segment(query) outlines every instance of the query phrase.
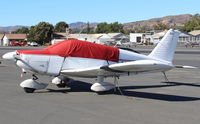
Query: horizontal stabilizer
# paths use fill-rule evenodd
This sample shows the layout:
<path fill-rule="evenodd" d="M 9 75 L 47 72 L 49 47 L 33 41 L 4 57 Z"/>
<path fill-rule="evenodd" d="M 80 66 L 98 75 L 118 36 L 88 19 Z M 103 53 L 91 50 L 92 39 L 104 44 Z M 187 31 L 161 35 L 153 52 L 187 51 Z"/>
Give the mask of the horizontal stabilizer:
<path fill-rule="evenodd" d="M 198 67 L 191 66 L 183 65 L 185 66 L 179 65 L 175 65 L 176 68 L 180 68 L 189 69 L 198 69 Z"/>

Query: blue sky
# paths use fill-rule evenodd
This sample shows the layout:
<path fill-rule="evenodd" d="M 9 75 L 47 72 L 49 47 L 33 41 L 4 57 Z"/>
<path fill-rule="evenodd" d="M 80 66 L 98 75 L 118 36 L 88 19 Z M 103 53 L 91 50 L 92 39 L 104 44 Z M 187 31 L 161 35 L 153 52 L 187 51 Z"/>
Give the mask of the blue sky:
<path fill-rule="evenodd" d="M 86 21 L 93 22 L 107 22 L 109 23 L 117 21 L 121 23 L 131 22 L 135 21 L 144 20 L 157 17 L 161 17 L 169 15 L 189 14 L 193 14 L 200 13 L 200 0 L 136 0 L 78 0 L 1 0 L 0 21 L 0 26 L 5 26 L 22 25 L 29 26 L 37 24 L 42 21 L 48 22 L 52 24 L 55 24 L 60 21 L 64 21 L 68 23 L 71 23 L 79 21 L 88 22 Z"/>

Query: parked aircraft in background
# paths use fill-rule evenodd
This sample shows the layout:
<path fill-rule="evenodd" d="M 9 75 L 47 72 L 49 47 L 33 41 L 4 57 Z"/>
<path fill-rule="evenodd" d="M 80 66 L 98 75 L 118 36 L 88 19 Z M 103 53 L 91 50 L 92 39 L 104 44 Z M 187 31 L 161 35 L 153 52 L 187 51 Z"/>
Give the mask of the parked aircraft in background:
<path fill-rule="evenodd" d="M 185 43 L 185 47 L 187 48 L 188 47 L 195 47 L 195 46 L 199 47 L 200 43 L 198 42 L 189 42 L 189 41 Z"/>
<path fill-rule="evenodd" d="M 102 92 L 110 90 L 115 88 L 117 81 L 117 77 L 124 75 L 128 76 L 132 74 L 137 74 L 145 72 L 162 72 L 166 78 L 165 72 L 175 67 L 172 63 L 173 58 L 176 46 L 178 40 L 179 32 L 175 30 L 170 29 L 166 34 L 161 41 L 155 48 L 148 56 L 137 53 L 136 52 L 98 44 L 73 39 L 60 42 L 48 47 L 41 50 L 19 50 L 12 52 L 7 53 L 3 55 L 3 59 L 11 60 L 15 61 L 16 65 L 22 68 L 22 73 L 29 72 L 33 74 L 33 78 L 24 81 L 19 85 L 24 88 L 25 92 L 30 93 L 34 92 L 35 90 L 42 89 L 46 88 L 47 84 L 38 82 L 36 75 L 45 75 L 56 76 L 51 82 L 60 87 L 65 87 L 72 77 L 97 78 L 96 82 L 91 86 L 91 90 L 98 92 Z M 104 77 L 114 77 L 114 83 L 104 82 Z M 183 68 L 187 66 L 185 66 L 178 66 Z"/>

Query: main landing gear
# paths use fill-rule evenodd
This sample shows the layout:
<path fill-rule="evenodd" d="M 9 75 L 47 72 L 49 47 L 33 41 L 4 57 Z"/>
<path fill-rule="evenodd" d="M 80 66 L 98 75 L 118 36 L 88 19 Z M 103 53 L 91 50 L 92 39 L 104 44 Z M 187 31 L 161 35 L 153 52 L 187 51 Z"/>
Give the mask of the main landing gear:
<path fill-rule="evenodd" d="M 54 78 L 52 81 L 53 84 L 57 84 L 55 85 L 59 88 L 63 88 L 67 86 L 67 84 L 73 81 L 73 79 L 65 77 L 65 76 L 60 75 L 60 76 Z"/>
<path fill-rule="evenodd" d="M 119 90 L 120 94 L 122 94 L 123 96 L 123 94 L 118 85 L 117 77 L 119 76 L 114 76 L 114 84 L 106 82 L 104 82 L 104 76 L 98 76 L 97 78 L 97 82 L 95 83 L 91 86 L 91 90 L 94 91 L 99 94 L 106 93 L 109 91 L 113 90 L 114 88 L 114 91 Z"/>
<path fill-rule="evenodd" d="M 96 92 L 99 93 L 105 92 L 111 90 L 115 88 L 115 85 L 111 83 L 105 82 L 104 81 L 104 77 L 102 76 L 98 76 L 97 78 L 97 82 L 95 83 L 91 86 L 91 90 Z"/>
<path fill-rule="evenodd" d="M 169 81 L 165 72 L 162 72 L 164 76 L 165 80 L 165 82 L 169 82 Z"/>
<path fill-rule="evenodd" d="M 33 75 L 32 74 L 32 79 L 28 79 L 22 82 L 21 82 L 20 86 L 23 88 L 26 93 L 33 93 L 35 90 L 44 89 L 48 86 L 48 84 L 37 82 L 39 81 L 35 81 L 39 78 L 37 76 Z"/>

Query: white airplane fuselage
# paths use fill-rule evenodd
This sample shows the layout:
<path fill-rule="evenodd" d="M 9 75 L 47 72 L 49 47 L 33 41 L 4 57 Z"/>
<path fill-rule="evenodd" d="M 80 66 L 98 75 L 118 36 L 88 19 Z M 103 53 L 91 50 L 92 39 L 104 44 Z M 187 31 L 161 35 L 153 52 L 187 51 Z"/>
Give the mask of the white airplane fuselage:
<path fill-rule="evenodd" d="M 117 63 L 132 62 L 138 60 L 155 61 L 155 60 L 145 55 L 140 54 L 133 52 L 125 50 L 119 49 L 119 61 L 117 62 L 95 59 L 79 57 L 65 57 L 54 55 L 50 55 L 26 54 L 20 53 L 20 58 L 25 62 L 19 61 L 15 63 L 21 68 L 27 71 L 31 71 L 32 73 L 36 73 L 46 75 L 50 75 L 55 76 L 59 75 L 62 70 L 66 70 L 79 69 L 79 70 L 87 68 L 99 67 L 111 65 Z M 172 65 L 167 62 L 164 63 L 167 65 L 164 65 L 162 60 L 162 65 L 154 65 L 156 66 L 152 68 L 152 71 L 164 71 L 168 70 L 172 68 Z M 100 72 L 93 72 L 91 73 L 84 73 L 76 75 L 67 75 L 65 76 L 82 77 L 96 77 L 102 73 Z M 137 70 L 132 70 L 132 72 L 142 72 L 146 70 L 148 68 L 144 68 L 144 70 L 141 69 Z M 107 71 L 106 75 L 104 72 L 103 76 L 111 76 L 114 74 Z M 149 67 L 148 70 L 150 71 Z"/>

